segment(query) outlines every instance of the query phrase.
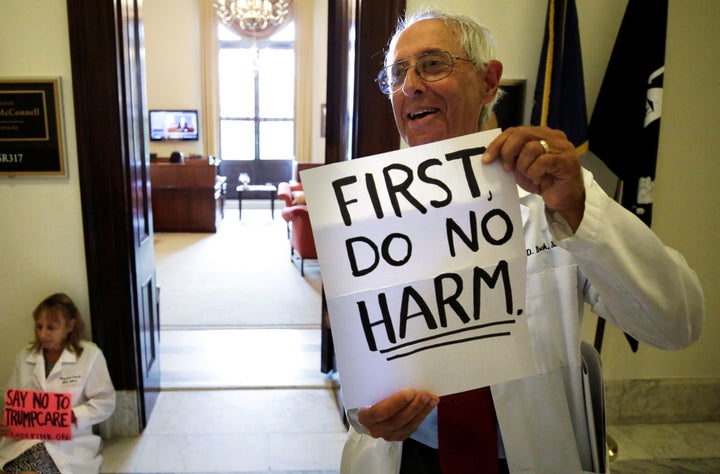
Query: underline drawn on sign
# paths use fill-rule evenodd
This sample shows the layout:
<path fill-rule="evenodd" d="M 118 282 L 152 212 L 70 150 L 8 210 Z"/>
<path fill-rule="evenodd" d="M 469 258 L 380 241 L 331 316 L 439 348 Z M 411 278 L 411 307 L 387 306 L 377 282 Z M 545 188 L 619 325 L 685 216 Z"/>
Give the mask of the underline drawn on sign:
<path fill-rule="evenodd" d="M 418 344 L 461 333 L 463 332 L 482 329 L 493 326 L 509 324 L 515 324 L 516 320 L 513 319 L 483 324 L 476 326 L 463 328 L 445 333 L 428 337 L 396 346 L 388 349 L 380 349 L 379 352 L 383 354 L 391 352 Z M 400 358 L 409 356 L 423 351 L 433 349 L 450 345 L 495 337 L 507 336 L 512 335 L 510 331 L 487 334 L 467 338 L 448 341 L 418 348 L 412 351 L 389 357 L 385 360 L 390 361 Z"/>

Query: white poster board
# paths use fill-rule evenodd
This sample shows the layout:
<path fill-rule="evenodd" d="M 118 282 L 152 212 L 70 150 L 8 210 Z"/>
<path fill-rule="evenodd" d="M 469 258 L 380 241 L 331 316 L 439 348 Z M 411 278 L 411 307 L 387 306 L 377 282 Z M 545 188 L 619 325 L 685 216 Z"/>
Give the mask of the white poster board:
<path fill-rule="evenodd" d="M 501 131 L 495 130 L 307 170 L 301 173 L 327 301 L 345 407 L 349 409 L 369 405 L 405 388 L 426 389 L 440 396 L 507 381 L 537 373 L 527 325 L 524 317 L 526 260 L 518 193 L 512 173 L 504 172 L 498 162 L 485 166 L 479 160 L 487 145 Z"/>

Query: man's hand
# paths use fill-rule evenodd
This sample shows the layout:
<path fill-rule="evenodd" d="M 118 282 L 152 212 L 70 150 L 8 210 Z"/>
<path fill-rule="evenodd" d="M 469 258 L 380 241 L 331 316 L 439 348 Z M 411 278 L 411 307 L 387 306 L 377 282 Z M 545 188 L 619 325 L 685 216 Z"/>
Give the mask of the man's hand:
<path fill-rule="evenodd" d="M 559 212 L 575 232 L 579 226 L 584 212 L 585 191 L 580 161 L 574 146 L 562 131 L 543 127 L 516 127 L 507 129 L 489 145 L 482 159 L 483 163 L 490 163 L 499 158 L 504 169 L 514 173 L 517 184 L 528 192 L 541 195 L 548 209 Z M 541 140 L 545 141 L 546 149 Z"/>
<path fill-rule="evenodd" d="M 419 426 L 425 418 L 439 402 L 440 398 L 426 391 L 415 392 L 414 390 L 409 389 L 397 393 L 369 407 L 360 408 L 358 412 L 358 421 L 368 429 L 371 436 L 375 438 L 382 438 L 388 441 L 402 441 L 409 437 Z"/>

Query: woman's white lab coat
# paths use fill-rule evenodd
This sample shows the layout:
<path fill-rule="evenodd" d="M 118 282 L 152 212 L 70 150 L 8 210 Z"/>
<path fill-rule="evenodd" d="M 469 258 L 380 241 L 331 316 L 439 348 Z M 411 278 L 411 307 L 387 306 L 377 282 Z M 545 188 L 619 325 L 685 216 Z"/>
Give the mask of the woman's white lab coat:
<path fill-rule="evenodd" d="M 71 441 L 44 441 L 46 449 L 63 474 L 98 473 L 102 462 L 100 454 L 101 439 L 92 433 L 92 426 L 109 418 L 115 409 L 115 391 L 109 375 L 105 359 L 101 351 L 94 343 L 85 341 L 82 345 L 84 349 L 79 358 L 66 348 L 46 380 L 45 373 L 45 365 L 42 351 L 34 352 L 27 349 L 22 351 L 17 355 L 14 371 L 7 388 L 52 392 L 70 393 L 72 397 L 72 407 L 77 420 L 77 426 L 73 425 Z M 0 467 L 14 459 L 40 440 L 18 440 L 6 438 L 0 442 Z"/>
<path fill-rule="evenodd" d="M 541 374 L 491 387 L 510 473 L 577 473 L 591 471 L 586 417 L 584 413 L 580 349 L 580 328 L 584 302 L 590 304 L 593 311 L 641 341 L 668 350 L 683 348 L 698 339 L 702 327 L 703 297 L 697 277 L 679 253 L 664 246 L 645 224 L 608 197 L 585 170 L 586 203 L 583 221 L 574 236 L 563 221 L 547 215 L 541 197 L 520 192 L 525 240 L 528 255 L 526 307 L 534 354 Z M 357 421 L 356 409 L 348 414 L 352 426 L 343 452 L 341 474 L 395 474 L 399 471 L 402 443 L 371 438 Z"/>

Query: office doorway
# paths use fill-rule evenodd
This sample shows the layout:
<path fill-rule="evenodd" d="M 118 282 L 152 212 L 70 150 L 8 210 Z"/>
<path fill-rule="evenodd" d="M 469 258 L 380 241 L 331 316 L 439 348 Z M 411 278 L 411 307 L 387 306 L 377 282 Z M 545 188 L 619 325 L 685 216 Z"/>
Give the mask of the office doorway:
<path fill-rule="evenodd" d="M 140 220 L 129 218 L 135 209 L 147 209 L 151 203 L 141 195 L 129 192 L 137 183 L 147 186 L 150 178 L 144 168 L 149 162 L 149 153 L 132 146 L 133 140 L 144 138 L 126 132 L 141 130 L 145 118 L 132 99 L 123 95 L 131 84 L 138 93 L 134 98 L 144 100 L 143 76 L 137 67 L 144 55 L 126 47 L 141 38 L 142 10 L 135 0 L 84 2 L 67 0 L 80 185 L 83 202 L 83 216 L 93 337 L 103 348 L 116 389 L 131 396 L 137 393 L 138 427 L 142 431 L 150 415 L 153 396 L 158 390 L 143 383 L 143 374 L 154 368 L 156 345 L 153 338 L 143 339 L 143 331 L 159 331 L 152 319 L 139 317 L 156 306 L 152 303 L 154 287 L 136 274 L 135 245 L 153 238 L 149 233 L 137 234 Z M 381 50 L 399 15 L 404 9 L 404 0 L 361 2 L 347 0 L 332 3 L 328 19 L 329 44 L 334 48 L 328 55 L 328 83 L 326 157 L 328 163 L 379 152 L 364 148 L 373 147 L 397 146 L 397 137 L 387 99 L 376 94 L 377 101 L 365 100 L 353 111 L 347 110 L 348 97 L 356 97 L 355 86 L 347 81 L 348 73 L 357 63 L 360 88 L 373 87 L 370 56 Z M 358 35 L 352 38 L 356 47 L 355 64 L 348 64 L 348 45 L 351 41 L 350 30 Z M 367 28 L 357 28 L 361 17 L 368 17 Z M 351 132 L 345 127 L 351 122 L 358 124 Z M 129 69 L 125 61 L 135 61 Z M 361 140 L 365 136 L 373 136 L 373 140 Z M 143 347 L 142 340 L 151 342 Z M 378 134 L 367 130 L 382 130 Z"/>

